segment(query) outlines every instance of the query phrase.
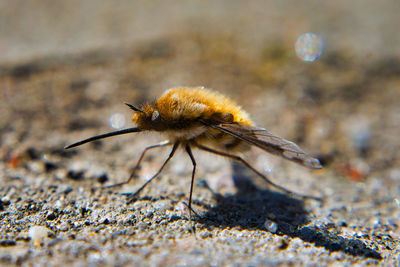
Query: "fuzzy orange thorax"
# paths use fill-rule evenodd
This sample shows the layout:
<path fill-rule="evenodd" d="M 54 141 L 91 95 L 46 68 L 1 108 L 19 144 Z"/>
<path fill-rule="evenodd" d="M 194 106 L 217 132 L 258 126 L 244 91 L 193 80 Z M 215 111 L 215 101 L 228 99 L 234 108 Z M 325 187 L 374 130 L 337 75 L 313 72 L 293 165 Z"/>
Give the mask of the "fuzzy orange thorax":
<path fill-rule="evenodd" d="M 167 90 L 154 104 L 146 105 L 141 109 L 145 112 L 143 113 L 136 113 L 132 119 L 139 127 L 144 127 L 144 129 L 152 128 L 150 124 L 152 119 L 156 118 L 158 114 L 165 123 L 174 124 L 189 122 L 198 119 L 209 120 L 214 118 L 218 114 L 232 114 L 233 118 L 233 122 L 236 122 L 247 125 L 253 125 L 247 113 L 231 99 L 217 92 L 202 88 L 203 87 L 197 87 L 195 88 L 175 88 Z"/>

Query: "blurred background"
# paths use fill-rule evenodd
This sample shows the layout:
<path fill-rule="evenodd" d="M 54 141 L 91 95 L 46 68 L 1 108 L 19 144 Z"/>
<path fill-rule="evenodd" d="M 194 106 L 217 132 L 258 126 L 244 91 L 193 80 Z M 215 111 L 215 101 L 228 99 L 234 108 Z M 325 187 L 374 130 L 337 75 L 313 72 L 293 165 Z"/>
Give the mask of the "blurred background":
<path fill-rule="evenodd" d="M 376 228 L 394 237 L 398 236 L 400 192 L 400 45 L 399 22 L 400 6 L 397 0 L 279 1 L 88 1 L 16 0 L 0 2 L 0 168 L 3 187 L 2 196 L 12 196 L 8 188 L 20 193 L 31 184 L 66 184 L 65 179 L 78 180 L 85 176 L 90 184 L 98 168 L 107 176 L 98 175 L 98 183 L 120 180 L 127 176 L 132 159 L 138 157 L 145 144 L 154 144 L 160 137 L 123 137 L 67 152 L 62 149 L 67 144 L 99 133 L 132 126 L 130 122 L 131 111 L 124 106 L 123 101 L 138 105 L 155 100 L 164 90 L 176 86 L 207 86 L 233 98 L 249 112 L 258 126 L 267 128 L 277 135 L 296 142 L 305 150 L 320 159 L 325 168 L 320 172 L 311 172 L 294 164 L 266 156 L 259 149 L 253 158 L 257 167 L 273 174 L 281 185 L 314 195 L 332 197 L 317 215 L 337 222 L 339 217 L 369 233 Z M 346 207 L 348 203 L 368 207 L 356 219 Z M 84 172 L 69 172 L 73 169 L 95 169 L 86 177 Z M 183 167 L 178 164 L 171 170 L 181 176 Z M 220 170 L 211 161 L 202 168 Z M 329 209 L 343 204 L 337 215 Z"/>
<path fill-rule="evenodd" d="M 69 1 L 65 2 L 43 1 L 1 1 L 0 6 L 0 48 L 1 146 L 20 147 L 25 139 L 57 144 L 66 141 L 66 134 L 53 134 L 59 131 L 74 131 L 85 128 L 123 127 L 128 124 L 130 113 L 120 104 L 125 101 L 138 104 L 155 99 L 166 89 L 175 86 L 206 86 L 230 95 L 252 114 L 256 123 L 301 144 L 320 156 L 325 165 L 338 160 L 339 170 L 361 180 L 373 170 L 381 170 L 399 179 L 399 169 L 389 171 L 388 166 L 398 165 L 399 157 L 397 136 L 400 120 L 398 100 L 400 92 L 398 75 L 400 71 L 398 21 L 397 15 L 400 8 L 394 0 L 381 3 L 374 1 L 338 1 L 326 3 L 306 1 L 299 4 L 295 1 L 220 1 L 216 3 L 212 1 L 117 1 Z"/>
<path fill-rule="evenodd" d="M 1 1 L 0 34 L 1 63 L 13 62 L 53 55 L 57 56 L 88 51 L 100 48 L 117 48 L 124 46 L 132 47 L 138 42 L 177 34 L 200 33 L 207 35 L 233 35 L 244 42 L 243 48 L 256 51 L 272 41 L 293 43 L 300 34 L 307 32 L 316 32 L 322 35 L 327 44 L 327 51 L 345 50 L 350 54 L 362 57 L 379 57 L 399 54 L 399 36 L 397 31 L 398 21 L 397 16 L 399 9 L 396 0 L 380 2 L 370 0 L 342 1 L 323 3 L 315 1 L 304 1 L 300 4 L 295 1 L 233 1 L 157 1 L 80 1 L 74 0 L 65 2 L 45 0 L 28 1 Z"/>

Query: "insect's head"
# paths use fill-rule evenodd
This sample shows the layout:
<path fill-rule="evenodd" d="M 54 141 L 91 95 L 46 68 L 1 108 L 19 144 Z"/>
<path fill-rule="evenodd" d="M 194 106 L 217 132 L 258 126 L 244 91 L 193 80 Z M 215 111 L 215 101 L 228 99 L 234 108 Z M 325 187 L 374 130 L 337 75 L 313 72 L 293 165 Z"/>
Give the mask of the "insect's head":
<path fill-rule="evenodd" d="M 162 120 L 161 116 L 158 110 L 152 105 L 146 105 L 144 106 L 140 109 L 129 104 L 125 103 L 127 105 L 133 110 L 135 111 L 135 113 L 132 118 L 132 120 L 140 129 L 145 130 L 161 130 L 164 128 L 164 124 Z"/>

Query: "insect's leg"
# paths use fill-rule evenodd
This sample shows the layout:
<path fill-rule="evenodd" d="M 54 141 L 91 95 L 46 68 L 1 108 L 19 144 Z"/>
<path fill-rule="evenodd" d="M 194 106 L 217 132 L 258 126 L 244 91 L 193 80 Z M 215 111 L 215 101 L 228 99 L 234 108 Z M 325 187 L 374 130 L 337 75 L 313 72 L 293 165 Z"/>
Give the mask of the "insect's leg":
<path fill-rule="evenodd" d="M 191 223 L 191 214 L 192 210 L 191 206 L 192 200 L 193 187 L 195 174 L 196 170 L 196 163 L 195 159 L 193 155 L 190 147 L 189 144 L 186 144 L 185 149 L 189 156 L 191 160 L 193 165 L 193 169 L 192 173 L 191 182 L 189 198 L 189 202 L 188 206 L 189 210 L 189 220 Z"/>
<path fill-rule="evenodd" d="M 101 187 L 101 189 L 106 189 L 110 188 L 124 185 L 129 183 L 133 178 L 143 159 L 147 151 L 152 149 L 166 146 L 171 145 L 171 142 L 167 141 L 165 141 L 155 145 L 153 145 L 145 148 L 140 157 L 138 161 L 132 171 L 129 177 L 126 181 L 119 183 Z"/>
<path fill-rule="evenodd" d="M 232 154 L 220 151 L 215 150 L 211 148 L 193 142 L 194 145 L 198 148 L 205 151 L 212 153 L 235 160 L 240 162 L 245 166 L 256 174 L 272 186 L 288 194 L 299 197 L 303 199 L 307 199 L 307 198 L 316 200 L 321 201 L 322 199 L 317 197 L 304 195 L 302 194 L 296 193 L 285 188 L 274 183 L 261 173 L 249 164 L 249 163 L 239 156 Z"/>
<path fill-rule="evenodd" d="M 179 145 L 179 142 L 175 142 L 177 143 L 174 143 L 173 147 L 168 157 L 164 162 L 158 171 L 134 193 L 131 196 L 130 194 L 130 198 L 127 202 L 128 205 L 136 200 L 136 196 L 154 179 L 158 176 L 175 153 Z"/>
<path fill-rule="evenodd" d="M 192 208 L 190 209 L 192 213 L 193 212 L 199 219 L 200 217 L 200 215 Z M 188 204 L 186 202 L 181 202 L 186 206 L 189 210 Z"/>

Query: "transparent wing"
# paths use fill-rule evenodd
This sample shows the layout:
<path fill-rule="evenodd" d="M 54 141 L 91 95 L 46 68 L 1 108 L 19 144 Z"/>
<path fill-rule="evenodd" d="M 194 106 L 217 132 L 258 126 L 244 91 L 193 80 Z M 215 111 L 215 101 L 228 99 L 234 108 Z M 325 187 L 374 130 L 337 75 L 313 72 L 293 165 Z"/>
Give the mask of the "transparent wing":
<path fill-rule="evenodd" d="M 322 168 L 322 167 L 318 159 L 313 158 L 303 151 L 297 144 L 274 135 L 270 132 L 265 129 L 247 125 L 239 124 L 226 124 L 212 125 L 208 124 L 208 126 L 212 127 L 246 142 L 250 144 L 254 145 L 268 152 L 282 157 L 300 164 L 311 168 L 318 169 Z"/>

